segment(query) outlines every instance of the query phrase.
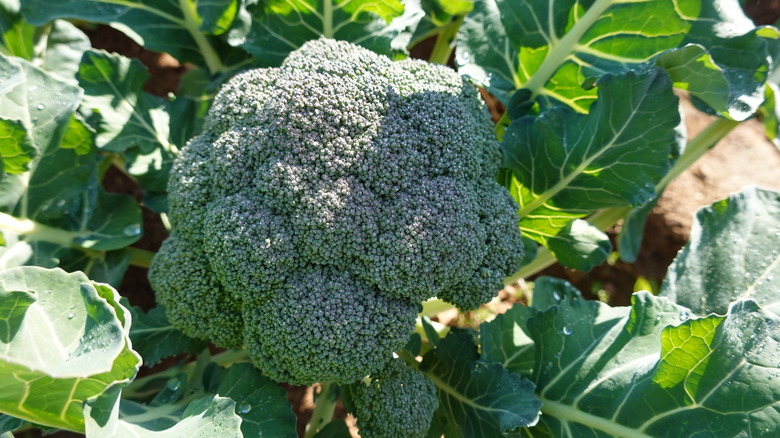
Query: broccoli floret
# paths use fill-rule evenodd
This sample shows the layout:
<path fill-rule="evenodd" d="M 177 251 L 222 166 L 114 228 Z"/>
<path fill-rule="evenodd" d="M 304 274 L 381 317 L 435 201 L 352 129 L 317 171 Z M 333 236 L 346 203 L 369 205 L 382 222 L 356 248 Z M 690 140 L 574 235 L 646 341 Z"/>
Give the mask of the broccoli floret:
<path fill-rule="evenodd" d="M 476 307 L 493 297 L 523 257 L 514 201 L 494 179 L 502 158 L 485 105 L 474 88 L 448 68 L 414 60 L 395 62 L 352 44 L 322 38 L 308 43 L 292 53 L 280 67 L 251 70 L 230 79 L 216 97 L 201 134 L 189 142 L 176 160 L 169 183 L 170 219 L 175 230 L 156 258 L 150 276 L 160 301 L 167 307 L 171 322 L 190 335 L 229 347 L 242 342 L 258 367 L 277 380 L 300 384 L 329 380 L 348 384 L 380 369 L 411 333 L 420 302 L 436 295 L 464 309 Z"/>
<path fill-rule="evenodd" d="M 424 438 L 430 426 L 433 415 L 439 405 L 435 385 L 420 372 L 406 366 L 403 360 L 396 358 L 389 362 L 384 369 L 364 381 L 360 381 L 344 387 L 344 403 L 347 410 L 357 418 L 357 427 L 362 438 Z"/>

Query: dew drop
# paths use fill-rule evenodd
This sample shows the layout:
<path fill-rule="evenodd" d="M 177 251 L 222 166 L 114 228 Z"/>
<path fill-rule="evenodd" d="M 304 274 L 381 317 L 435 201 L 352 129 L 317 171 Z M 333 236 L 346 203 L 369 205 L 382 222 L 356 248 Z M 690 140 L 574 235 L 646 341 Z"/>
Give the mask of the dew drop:
<path fill-rule="evenodd" d="M 559 301 L 561 300 L 561 296 L 558 291 L 553 291 L 553 297 L 555 301 Z"/>
<path fill-rule="evenodd" d="M 685 321 L 690 317 L 689 313 L 687 311 L 683 310 L 681 312 L 680 310 L 679 316 L 680 320 Z"/>
<path fill-rule="evenodd" d="M 466 65 L 467 64 L 471 61 L 469 52 L 457 52 L 456 55 L 456 63 L 460 66 Z"/>
<path fill-rule="evenodd" d="M 138 236 L 141 232 L 141 226 L 138 224 L 132 224 L 127 226 L 126 226 L 123 231 L 123 235 L 130 237 Z"/>
<path fill-rule="evenodd" d="M 71 320 L 72 319 L 75 317 L 75 313 L 71 312 L 70 311 L 67 315 L 67 319 Z"/>
<path fill-rule="evenodd" d="M 45 105 L 43 104 L 38 104 L 37 106 L 36 104 L 36 109 L 40 111 L 44 109 L 45 109 Z"/>
<path fill-rule="evenodd" d="M 166 384 L 166 388 L 172 391 L 176 391 L 180 388 L 181 384 L 181 381 L 177 378 L 172 378 L 168 380 Z"/>
<path fill-rule="evenodd" d="M 237 408 L 237 413 L 242 414 L 246 414 L 250 412 L 252 408 L 252 406 L 248 403 L 244 402 L 244 403 L 239 404 Z"/>
<path fill-rule="evenodd" d="M 572 328 L 569 326 L 567 325 L 563 327 L 562 332 L 564 335 L 568 335 L 567 336 L 572 334 Z"/>

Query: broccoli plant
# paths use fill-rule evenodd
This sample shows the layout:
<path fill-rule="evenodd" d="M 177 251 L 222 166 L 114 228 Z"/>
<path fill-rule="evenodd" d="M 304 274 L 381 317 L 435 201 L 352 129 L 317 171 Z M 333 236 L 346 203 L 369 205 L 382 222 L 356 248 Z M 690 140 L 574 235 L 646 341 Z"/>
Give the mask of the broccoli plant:
<path fill-rule="evenodd" d="M 299 385 L 329 380 L 348 384 L 380 369 L 411 335 L 421 302 L 434 296 L 469 310 L 493 298 L 506 277 L 518 268 L 524 252 L 514 213 L 517 207 L 507 191 L 494 180 L 502 157 L 486 109 L 475 88 L 446 67 L 415 60 L 395 62 L 352 44 L 319 38 L 291 53 L 279 68 L 259 69 L 239 74 L 218 93 L 201 133 L 183 149 L 174 166 L 169 187 L 169 218 L 174 230 L 154 259 L 149 275 L 160 303 L 166 307 L 170 320 L 186 334 L 228 347 L 244 346 L 257 366 L 274 379 Z"/>
<path fill-rule="evenodd" d="M 587 300 L 567 281 L 536 275 L 553 262 L 584 272 L 613 259 L 635 260 L 647 216 L 669 183 L 742 121 L 759 117 L 770 139 L 777 141 L 780 112 L 776 103 L 780 29 L 752 24 L 735 0 L 517 0 L 295 0 L 0 0 L 0 435 L 33 436 L 62 429 L 95 437 L 138 436 L 410 437 L 587 436 L 637 437 L 702 435 L 771 437 L 780 435 L 780 304 L 780 193 L 749 187 L 698 212 L 689 244 L 673 262 L 657 295 L 640 290 L 624 308 Z M 100 43 L 98 23 L 112 26 L 146 49 L 167 53 L 181 65 L 179 85 L 156 97 L 145 91 L 150 75 L 140 61 L 90 47 Z M 681 96 L 714 117 L 703 133 L 687 140 L 679 104 Z M 603 230 L 622 220 L 616 250 Z M 495 296 L 504 285 L 521 286 L 498 295 L 507 311 L 497 313 Z M 304 394 L 313 394 L 314 408 L 304 409 Z"/>

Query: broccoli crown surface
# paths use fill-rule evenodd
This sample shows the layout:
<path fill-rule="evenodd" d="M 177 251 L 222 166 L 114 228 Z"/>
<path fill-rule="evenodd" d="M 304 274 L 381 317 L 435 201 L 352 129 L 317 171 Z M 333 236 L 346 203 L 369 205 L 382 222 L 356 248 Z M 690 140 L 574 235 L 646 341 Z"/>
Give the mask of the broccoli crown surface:
<path fill-rule="evenodd" d="M 390 361 L 385 368 L 365 381 L 360 381 L 344 387 L 344 401 L 346 409 L 357 418 L 357 427 L 362 438 L 424 438 L 430 426 L 433 415 L 439 405 L 435 385 L 420 372 L 407 367 L 401 359 L 397 358 Z"/>
<path fill-rule="evenodd" d="M 474 88 L 446 67 L 413 60 L 395 62 L 352 44 L 321 38 L 291 53 L 280 67 L 251 70 L 229 80 L 216 97 L 201 134 L 190 141 L 175 162 L 169 185 L 169 218 L 175 230 L 154 260 L 149 279 L 173 323 L 190 336 L 206 339 L 223 346 L 245 345 L 256 365 L 277 380 L 304 385 L 319 381 L 353 382 L 379 369 L 390 357 L 390 352 L 404 345 L 422 301 L 435 295 L 462 308 L 473 308 L 491 299 L 502 286 L 503 278 L 518 266 L 523 254 L 513 199 L 494 179 L 502 158 L 485 105 Z"/>

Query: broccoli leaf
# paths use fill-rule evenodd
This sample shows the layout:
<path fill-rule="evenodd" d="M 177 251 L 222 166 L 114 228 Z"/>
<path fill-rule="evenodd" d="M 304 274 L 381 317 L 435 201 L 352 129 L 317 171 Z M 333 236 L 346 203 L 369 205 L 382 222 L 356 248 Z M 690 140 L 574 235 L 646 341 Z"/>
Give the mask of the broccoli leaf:
<path fill-rule="evenodd" d="M 119 418 L 119 407 L 120 401 L 117 394 L 109 414 L 103 413 L 103 407 L 92 404 L 86 404 L 84 408 L 84 416 L 86 420 L 86 431 L 88 436 L 99 438 L 110 438 L 120 436 L 151 436 L 163 438 L 189 437 L 193 438 L 232 437 L 241 438 L 241 418 L 235 413 L 236 403 L 228 397 L 216 396 L 206 397 L 192 401 L 177 417 L 175 425 L 160 431 L 152 431 L 143 427 L 123 420 Z"/>
<path fill-rule="evenodd" d="M 236 412 L 242 419 L 241 430 L 244 436 L 269 436 L 282 438 L 286 437 L 293 438 L 297 436 L 295 427 L 296 418 L 286 398 L 286 391 L 276 383 L 264 376 L 251 363 L 236 363 L 229 368 L 222 379 L 217 390 L 218 394 L 230 397 L 236 402 Z"/>
<path fill-rule="evenodd" d="M 92 50 L 85 53 L 78 74 L 79 85 L 85 92 L 82 105 L 83 109 L 90 112 L 86 117 L 90 121 L 97 118 L 92 124 L 97 130 L 97 146 L 102 150 L 113 152 L 122 152 L 133 146 L 138 146 L 146 152 L 160 146 L 170 149 L 168 141 L 168 116 L 164 109 L 163 101 L 143 92 L 142 88 L 149 76 L 144 66 L 138 61 L 102 51 Z"/>
<path fill-rule="evenodd" d="M 780 387 L 771 376 L 778 373 L 777 355 L 779 347 L 778 316 L 759 308 L 754 301 L 742 301 L 732 304 L 727 315 L 692 318 L 688 309 L 641 291 L 633 296 L 631 307 L 611 308 L 605 304 L 592 301 L 572 300 L 567 293 L 559 302 L 546 310 L 530 309 L 508 312 L 500 324 L 529 335 L 536 347 L 532 379 L 537 386 L 537 394 L 542 402 L 542 415 L 536 427 L 524 430 L 530 436 L 665 436 L 685 425 L 683 430 L 717 431 L 718 435 L 731 436 L 747 430 L 754 436 L 774 436 L 779 416 Z M 517 341 L 505 335 L 503 348 L 509 357 L 518 347 Z M 756 393 L 758 386 L 765 389 Z M 525 343 L 518 346 L 526 350 Z"/>
<path fill-rule="evenodd" d="M 198 15 L 203 18 L 199 29 L 202 33 L 217 35 L 224 33 L 229 30 L 238 13 L 240 4 L 240 0 L 197 0 L 196 2 Z"/>
<path fill-rule="evenodd" d="M 162 307 L 157 307 L 146 313 L 135 307 L 130 307 L 134 323 L 130 331 L 130 336 L 134 347 L 143 357 L 145 365 L 153 366 L 163 358 L 185 352 L 197 353 L 203 350 L 206 346 L 205 342 L 188 337 L 171 325 Z"/>
<path fill-rule="evenodd" d="M 98 23 L 111 24 L 148 49 L 168 53 L 182 62 L 190 62 L 207 67 L 213 74 L 233 69 L 227 64 L 237 64 L 245 61 L 246 54 L 237 49 L 232 49 L 223 41 L 216 36 L 202 35 L 201 29 L 214 33 L 218 32 L 218 28 L 226 25 L 225 15 L 214 2 L 200 2 L 197 6 L 193 0 L 174 2 L 163 0 L 123 1 L 98 0 L 26 0 L 22 6 L 22 14 L 31 24 L 40 25 L 57 18 L 76 18 Z M 205 25 L 199 11 L 207 14 Z"/>
<path fill-rule="evenodd" d="M 440 407 L 435 413 L 429 436 L 439 436 L 443 433 L 448 437 L 476 437 L 497 436 L 517 428 L 535 424 L 538 419 L 540 404 L 534 393 L 534 386 L 527 380 L 510 373 L 498 363 L 480 360 L 473 337 L 465 331 L 454 330 L 439 342 L 435 349 L 425 356 L 420 369 L 437 386 Z"/>
<path fill-rule="evenodd" d="M 24 21 L 20 11 L 21 6 L 19 0 L 0 0 L 0 53 L 9 56 L 15 56 L 30 61 L 35 61 L 38 66 L 61 79 L 75 85 L 74 76 L 83 52 L 91 47 L 87 36 L 71 23 L 62 20 L 58 20 L 37 28 Z"/>
<path fill-rule="evenodd" d="M 780 314 L 780 297 L 778 293 L 780 282 L 780 193 L 749 187 L 697 212 L 689 241 L 671 265 L 662 287 L 661 294 L 699 314 L 727 312 L 730 302 L 740 299 L 754 299 L 764 308 Z"/>
<path fill-rule="evenodd" d="M 105 285 L 91 282 L 83 273 L 70 274 L 58 269 L 50 270 L 37 267 L 21 267 L 0 272 L 0 320 L 7 329 L 0 333 L 0 411 L 37 424 L 83 432 L 82 402 L 101 393 L 114 385 L 127 382 L 134 377 L 140 366 L 140 357 L 131 349 L 129 340 L 130 314 L 118 302 L 119 296 L 115 290 Z"/>
<path fill-rule="evenodd" d="M 0 77 L 0 120 L 7 115 L 6 121 L 14 121 L 17 128 L 24 130 L 33 148 L 29 161 L 18 168 L 21 173 L 6 176 L 0 185 L 0 224 L 6 244 L 0 251 L 0 266 L 6 267 L 33 264 L 46 267 L 62 266 L 101 274 L 100 280 L 116 282 L 117 271 L 120 277 L 127 258 L 118 254 L 108 255 L 102 251 L 121 249 L 138 240 L 141 234 L 141 214 L 136 202 L 130 196 L 104 193 L 97 180 L 97 163 L 93 132 L 75 112 L 82 91 L 19 58 L 5 58 L 0 55 L 0 70 L 14 73 Z M 0 150 L 9 149 L 9 139 L 0 137 Z M 106 262 L 116 262 L 118 266 L 109 266 Z"/>
<path fill-rule="evenodd" d="M 596 97 L 596 90 L 582 88 L 583 84 L 607 73 L 615 74 L 642 67 L 667 50 L 682 48 L 680 52 L 665 54 L 659 63 L 670 70 L 676 84 L 700 98 L 720 114 L 741 121 L 756 111 L 771 62 L 778 49 L 778 31 L 771 28 L 755 28 L 743 14 L 736 0 L 665 0 L 649 2 L 614 0 L 597 0 L 585 3 L 573 0 L 534 1 L 476 0 L 473 12 L 466 18 L 458 38 L 456 59 L 462 72 L 484 85 L 506 103 L 515 90 L 524 88 L 532 98 L 546 106 L 561 102 L 578 112 L 587 112 Z"/>
<path fill-rule="evenodd" d="M 511 170 L 509 188 L 519 205 L 520 228 L 525 235 L 548 247 L 567 266 L 584 270 L 593 266 L 610 254 L 603 235 L 593 233 L 591 228 L 578 226 L 571 222 L 598 209 L 629 204 L 639 206 L 655 198 L 655 186 L 669 169 L 676 127 L 680 120 L 674 95 L 667 75 L 657 68 L 641 73 L 631 72 L 618 76 L 606 75 L 599 80 L 599 100 L 587 115 L 581 115 L 566 107 L 559 106 L 546 111 L 539 117 L 523 117 L 512 122 L 507 128 L 502 144 L 505 154 L 504 166 Z M 588 249 L 584 256 L 573 255 L 570 250 L 579 248 Z"/>
<path fill-rule="evenodd" d="M 380 2 L 369 0 L 348 0 L 339 2 L 332 0 L 303 0 L 292 2 L 281 0 L 272 0 L 247 5 L 247 14 L 252 17 L 248 28 L 231 30 L 230 43 L 241 47 L 254 55 L 260 64 L 266 66 L 277 66 L 291 52 L 310 40 L 323 36 L 355 43 L 381 54 L 403 53 L 411 37 L 411 32 L 424 13 L 416 2 L 395 0 Z"/>

